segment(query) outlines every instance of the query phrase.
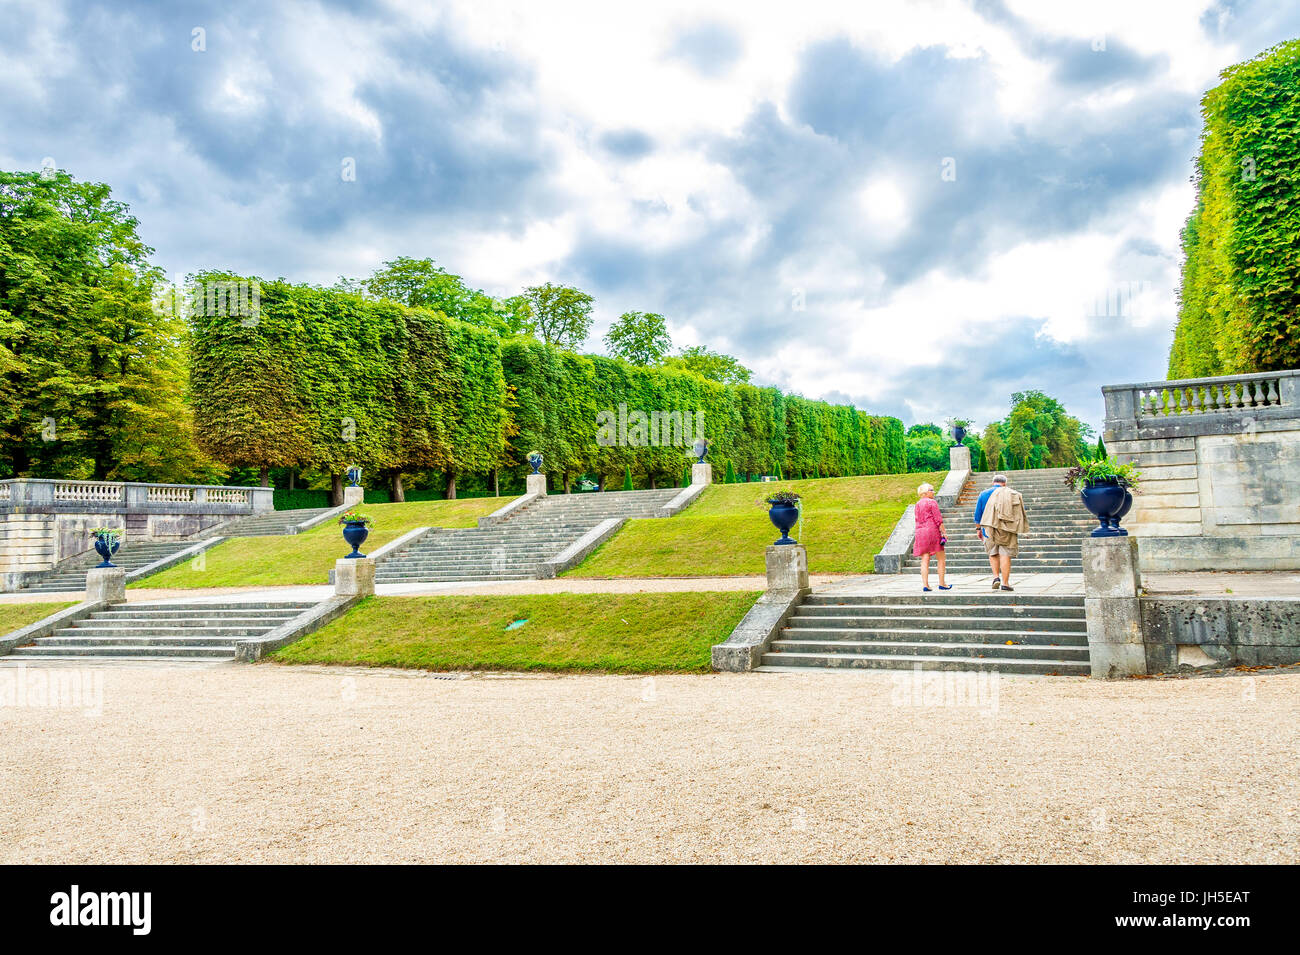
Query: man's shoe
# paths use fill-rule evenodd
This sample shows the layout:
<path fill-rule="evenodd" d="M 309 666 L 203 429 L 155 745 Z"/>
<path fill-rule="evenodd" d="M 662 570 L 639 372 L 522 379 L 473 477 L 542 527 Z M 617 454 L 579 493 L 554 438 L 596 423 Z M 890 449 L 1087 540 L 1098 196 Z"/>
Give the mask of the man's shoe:
<path fill-rule="evenodd" d="M 1014 588 L 1007 584 L 1001 584 L 1001 590 L 1008 592 L 1014 592 Z"/>
<path fill-rule="evenodd" d="M 1001 584 L 999 578 L 995 577 L 992 583 L 992 590 L 996 591 L 1000 589 Z"/>

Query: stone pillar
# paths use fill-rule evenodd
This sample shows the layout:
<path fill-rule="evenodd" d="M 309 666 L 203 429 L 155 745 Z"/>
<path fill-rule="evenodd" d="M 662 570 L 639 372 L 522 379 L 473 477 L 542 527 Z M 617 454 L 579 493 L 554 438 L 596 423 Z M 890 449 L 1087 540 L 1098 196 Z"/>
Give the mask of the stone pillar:
<path fill-rule="evenodd" d="M 345 486 L 343 494 L 343 504 L 348 507 L 359 506 L 364 503 L 364 488 L 360 487 Z"/>
<path fill-rule="evenodd" d="M 1088 639 L 1092 677 L 1110 679 L 1148 673 L 1148 665 L 1141 623 L 1140 601 L 1141 585 L 1138 563 L 1139 538 L 1132 536 L 1085 539 L 1082 544 L 1083 576 Z"/>
<path fill-rule="evenodd" d="M 88 571 L 85 598 L 87 602 L 121 603 L 126 601 L 125 590 L 125 569 L 115 566 L 113 567 L 93 567 Z"/>
<path fill-rule="evenodd" d="M 375 594 L 375 561 L 371 558 L 341 558 L 336 561 L 334 576 L 336 596 L 367 596 Z"/>
<path fill-rule="evenodd" d="M 250 500 L 253 513 L 266 513 L 274 510 L 274 489 L 269 487 L 265 488 L 250 488 Z"/>
<path fill-rule="evenodd" d="M 547 494 L 547 479 L 545 473 L 533 474 L 530 473 L 527 477 L 526 482 L 526 492 L 530 495 L 541 495 L 543 496 Z"/>
<path fill-rule="evenodd" d="M 949 470 L 954 472 L 971 470 L 971 453 L 969 448 L 963 445 L 954 445 L 950 450 L 950 466 Z"/>
<path fill-rule="evenodd" d="M 801 545 L 767 545 L 765 556 L 768 590 L 807 590 L 809 586 L 808 564 L 806 549 Z"/>
<path fill-rule="evenodd" d="M 691 485 L 707 485 L 712 483 L 712 464 L 707 462 L 701 463 L 697 462 L 692 464 L 691 471 Z"/>

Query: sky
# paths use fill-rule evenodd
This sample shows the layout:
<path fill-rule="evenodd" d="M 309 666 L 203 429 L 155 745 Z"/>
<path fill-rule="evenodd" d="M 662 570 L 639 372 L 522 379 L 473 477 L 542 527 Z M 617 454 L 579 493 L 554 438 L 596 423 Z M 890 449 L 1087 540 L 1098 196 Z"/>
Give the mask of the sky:
<path fill-rule="evenodd" d="M 1164 379 L 1176 307 L 1180 229 L 1195 202 L 1191 176 L 1200 136 L 1199 100 L 1223 69 L 1300 33 L 1300 4 L 1221 0 L 838 2 L 496 2 L 92 3 L 0 0 L 0 169 L 59 168 L 79 179 L 105 182 L 130 206 L 156 262 L 175 280 L 201 268 L 330 285 L 339 276 L 364 276 L 399 254 L 427 258 L 500 297 L 546 281 L 577 286 L 595 296 L 595 325 L 586 350 L 599 352 L 606 327 L 628 309 L 664 313 L 676 347 L 700 344 L 738 356 L 760 383 L 915 421 L 1002 418 L 1015 391 L 1043 389 L 1099 429 L 1102 384 Z"/>

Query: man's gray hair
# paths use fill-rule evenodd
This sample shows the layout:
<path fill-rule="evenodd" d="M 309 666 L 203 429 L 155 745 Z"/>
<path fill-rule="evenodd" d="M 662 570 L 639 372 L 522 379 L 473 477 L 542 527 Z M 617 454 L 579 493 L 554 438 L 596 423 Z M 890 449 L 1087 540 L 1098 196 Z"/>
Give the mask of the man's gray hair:
<path fill-rule="evenodd" d="M 1006 475 L 1002 474 L 996 474 L 993 478 L 993 483 L 996 484 L 1004 485 L 1007 483 L 1007 479 Z"/>

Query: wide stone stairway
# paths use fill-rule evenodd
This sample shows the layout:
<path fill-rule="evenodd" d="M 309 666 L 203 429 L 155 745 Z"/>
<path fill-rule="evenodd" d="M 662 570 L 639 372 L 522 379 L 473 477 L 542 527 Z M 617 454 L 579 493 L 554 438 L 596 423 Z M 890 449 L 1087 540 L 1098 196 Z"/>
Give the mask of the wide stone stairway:
<path fill-rule="evenodd" d="M 36 638 L 32 645 L 15 647 L 7 660 L 57 659 L 62 661 L 120 659 L 143 661 L 196 660 L 234 660 L 236 640 L 264 635 L 312 607 L 312 603 L 255 602 L 118 604 L 55 631 L 51 636 Z"/>
<path fill-rule="evenodd" d="M 124 541 L 112 560 L 113 564 L 129 573 L 170 557 L 195 545 L 194 540 L 166 541 Z M 101 558 L 93 552 L 79 559 L 76 565 L 52 571 L 21 588 L 22 593 L 47 593 L 85 591 L 87 570 L 97 564 Z"/>
<path fill-rule="evenodd" d="M 538 578 L 541 563 L 557 555 L 605 519 L 659 518 L 663 507 L 681 492 L 681 487 L 656 490 L 604 492 L 548 495 L 532 502 L 502 522 L 487 527 L 432 530 L 398 552 L 380 561 L 376 569 L 376 583 L 419 583 L 482 580 L 521 580 Z"/>
<path fill-rule="evenodd" d="M 1089 658 L 1083 597 L 983 593 L 884 595 L 811 594 L 795 612 L 763 658 L 760 670 L 770 671 L 815 668 L 921 668 L 931 670 L 997 670 L 1002 673 L 1077 675 L 1089 674 Z"/>
<path fill-rule="evenodd" d="M 1019 555 L 1012 564 L 1013 584 L 1016 574 L 1036 572 L 1082 573 L 1081 541 L 1098 523 L 1082 504 L 1078 494 L 1064 484 L 1065 468 L 1006 472 L 1008 485 L 1022 494 L 1030 532 L 1020 538 Z M 958 499 L 957 506 L 943 512 L 947 539 L 947 572 L 985 574 L 991 583 L 992 574 L 982 541 L 977 538 L 973 517 L 975 504 L 979 494 L 990 486 L 992 474 L 981 472 L 972 476 Z M 912 572 L 919 566 L 919 559 L 908 555 L 902 566 Z M 936 563 L 931 559 L 932 585 L 938 580 L 934 573 Z"/>

